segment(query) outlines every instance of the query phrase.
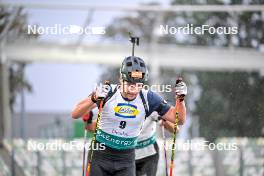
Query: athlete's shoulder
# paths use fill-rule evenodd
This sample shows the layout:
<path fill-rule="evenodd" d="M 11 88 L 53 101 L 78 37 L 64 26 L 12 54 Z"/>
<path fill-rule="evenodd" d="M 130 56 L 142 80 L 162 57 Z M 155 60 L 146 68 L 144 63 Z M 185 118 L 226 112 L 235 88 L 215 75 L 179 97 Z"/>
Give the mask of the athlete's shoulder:
<path fill-rule="evenodd" d="M 150 90 L 148 90 L 147 93 L 147 98 L 149 102 L 159 102 L 163 100 L 163 98 L 158 94 L 157 93 Z"/>
<path fill-rule="evenodd" d="M 147 98 L 149 105 L 149 111 L 150 109 L 149 113 L 151 113 L 155 111 L 160 115 L 162 116 L 163 115 L 169 110 L 170 106 L 160 95 L 155 92 L 154 92 L 150 90 L 149 90 L 147 94 Z"/>
<path fill-rule="evenodd" d="M 154 99 L 158 97 L 162 98 L 161 97 L 161 96 L 151 90 L 143 89 L 141 91 L 143 95 L 147 97 L 149 101 L 150 98 L 150 100 L 154 98 Z"/>

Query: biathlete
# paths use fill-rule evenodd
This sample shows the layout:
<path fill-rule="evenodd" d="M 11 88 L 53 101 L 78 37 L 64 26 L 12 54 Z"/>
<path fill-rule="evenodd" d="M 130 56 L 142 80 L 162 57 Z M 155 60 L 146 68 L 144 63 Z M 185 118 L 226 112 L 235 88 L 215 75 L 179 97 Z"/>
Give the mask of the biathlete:
<path fill-rule="evenodd" d="M 103 108 L 99 108 L 101 112 L 100 120 L 96 129 L 95 143 L 103 143 L 105 146 L 105 150 L 94 150 L 92 155 L 89 173 L 92 176 L 135 176 L 135 149 L 137 145 L 137 139 L 143 127 L 144 122 L 153 112 L 157 112 L 163 119 L 172 123 L 175 123 L 176 115 L 176 109 L 178 110 L 179 118 L 178 124 L 184 124 L 186 117 L 186 110 L 184 100 L 183 101 L 184 94 L 181 94 L 186 87 L 185 82 L 180 82 L 176 87 L 175 95 L 176 107 L 170 105 L 157 94 L 149 90 L 142 89 L 144 84 L 148 78 L 148 71 L 145 63 L 141 58 L 134 56 L 125 58 L 120 69 L 120 85 L 116 86 L 108 85 L 101 85 L 96 87 L 95 91 L 91 93 L 88 97 L 76 105 L 72 112 L 72 117 L 76 119 L 80 117 L 88 111 L 93 109 L 95 104 L 99 105 L 100 101 L 104 101 Z"/>
<path fill-rule="evenodd" d="M 160 119 L 160 126 L 165 127 L 169 132 L 173 133 L 174 128 L 174 124 L 171 123 L 163 120 L 160 117 L 156 112 L 154 112 L 146 119 L 141 132 L 138 138 L 137 144 L 135 152 L 136 168 L 136 176 L 156 176 L 158 164 L 159 156 L 159 147 L 156 140 L 156 130 L 157 124 Z M 96 116 L 94 115 L 98 114 L 98 110 L 99 109 L 95 108 L 91 111 L 85 113 L 82 117 L 83 121 L 87 124 L 85 129 L 91 132 L 94 132 L 96 127 Z"/>

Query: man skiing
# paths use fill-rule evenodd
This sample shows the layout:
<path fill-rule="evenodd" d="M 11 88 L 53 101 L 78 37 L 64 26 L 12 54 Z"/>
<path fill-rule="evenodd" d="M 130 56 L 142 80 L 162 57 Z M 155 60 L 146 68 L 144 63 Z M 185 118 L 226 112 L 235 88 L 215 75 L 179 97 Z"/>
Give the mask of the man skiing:
<path fill-rule="evenodd" d="M 100 119 L 96 133 L 95 143 L 104 143 L 106 147 L 105 150 L 94 150 L 92 155 L 90 175 L 95 176 L 104 176 L 108 175 L 115 176 L 135 176 L 135 148 L 137 144 L 137 140 L 146 117 L 147 118 L 155 111 L 165 120 L 174 123 L 176 118 L 176 108 L 177 108 L 179 115 L 179 124 L 183 124 L 185 122 L 186 114 L 185 104 L 182 97 L 186 95 L 187 89 L 185 83 L 181 81 L 176 88 L 176 107 L 175 107 L 171 106 L 158 95 L 152 91 L 142 89 L 144 84 L 148 78 L 148 71 L 145 63 L 141 58 L 134 56 L 125 58 L 120 69 L 120 85 L 115 87 L 106 85 L 97 86 L 94 92 L 87 98 L 78 103 L 72 112 L 72 118 L 78 118 L 87 112 L 92 110 L 95 104 L 99 104 L 103 99 L 104 105 L 101 111 Z"/>

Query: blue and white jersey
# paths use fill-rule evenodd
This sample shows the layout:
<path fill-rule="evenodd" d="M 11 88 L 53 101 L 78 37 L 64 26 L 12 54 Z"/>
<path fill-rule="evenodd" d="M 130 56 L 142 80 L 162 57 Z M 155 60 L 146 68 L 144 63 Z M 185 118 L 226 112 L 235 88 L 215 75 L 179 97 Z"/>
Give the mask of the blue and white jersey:
<path fill-rule="evenodd" d="M 142 92 L 149 110 L 147 115 L 141 98 L 139 94 L 137 96 L 133 101 L 129 101 L 122 97 L 119 87 L 116 92 L 112 96 L 105 104 L 103 108 L 98 130 L 97 131 L 96 140 L 103 143 L 109 147 L 116 149 L 128 149 L 135 148 L 137 144 L 137 140 L 139 135 L 142 130 L 145 119 L 145 116 L 149 116 L 152 112 L 156 111 L 161 116 L 165 114 L 169 110 L 170 106 L 158 95 L 152 91 L 142 90 Z"/>

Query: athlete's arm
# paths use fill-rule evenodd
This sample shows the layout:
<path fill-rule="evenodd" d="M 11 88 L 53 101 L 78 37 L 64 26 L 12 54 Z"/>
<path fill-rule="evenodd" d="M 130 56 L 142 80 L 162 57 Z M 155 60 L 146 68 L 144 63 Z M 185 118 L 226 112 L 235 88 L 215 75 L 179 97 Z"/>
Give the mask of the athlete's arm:
<path fill-rule="evenodd" d="M 165 127 L 165 130 L 166 128 L 169 132 L 173 133 L 174 131 L 174 124 L 168 121 L 162 120 L 161 121 L 161 125 Z M 179 128 L 177 125 L 177 133 L 178 133 L 180 129 Z"/>
<path fill-rule="evenodd" d="M 91 99 L 91 96 L 89 96 L 89 97 L 79 102 L 74 108 L 72 112 L 71 111 L 72 118 L 76 119 L 80 117 L 86 113 L 92 110 L 96 105 Z"/>
<path fill-rule="evenodd" d="M 185 83 L 185 82 L 182 81 L 182 78 L 178 78 L 176 81 L 175 88 L 175 98 L 176 100 L 175 105 L 176 103 L 175 107 L 171 107 L 168 112 L 164 115 L 164 119 L 165 119 L 174 123 L 175 123 L 175 119 L 178 118 L 178 124 L 181 125 L 185 122 L 186 118 L 186 109 L 185 105 L 184 98 L 187 94 L 187 87 Z"/>
<path fill-rule="evenodd" d="M 73 110 L 71 114 L 72 114 L 72 118 L 76 119 L 80 117 L 86 113 L 87 111 L 91 111 L 96 105 L 95 103 L 100 99 L 101 99 L 105 98 L 111 89 L 110 85 L 105 85 L 99 84 L 101 85 L 97 86 L 95 91 L 87 98 L 78 103 Z"/>
<path fill-rule="evenodd" d="M 170 105 L 161 97 L 158 94 L 151 91 L 148 91 L 147 98 L 148 98 L 149 106 L 149 114 L 150 114 L 154 111 L 155 111 L 165 120 L 172 122 L 173 124 L 175 123 L 176 115 L 176 108 L 178 111 L 179 116 L 179 120 L 178 124 L 181 125 L 185 122 L 186 116 L 186 110 L 184 100 L 182 101 L 179 100 L 181 99 L 176 98 L 176 106 L 178 107 L 174 107 Z"/>
<path fill-rule="evenodd" d="M 186 119 L 186 111 L 185 102 L 183 101 L 178 100 L 180 99 L 176 99 L 176 105 L 175 107 L 171 106 L 167 112 L 166 112 L 162 118 L 173 123 L 175 123 L 176 116 L 176 112 L 178 112 L 179 117 L 178 121 L 179 119 L 178 125 L 180 125 L 184 124 L 184 123 Z"/>

